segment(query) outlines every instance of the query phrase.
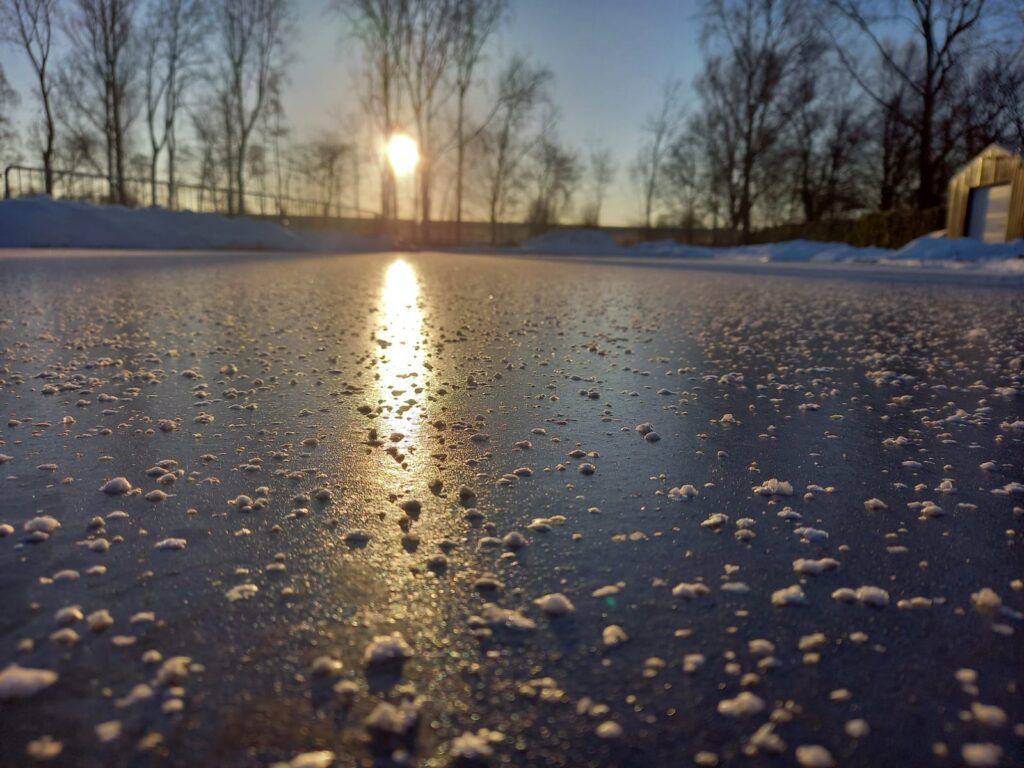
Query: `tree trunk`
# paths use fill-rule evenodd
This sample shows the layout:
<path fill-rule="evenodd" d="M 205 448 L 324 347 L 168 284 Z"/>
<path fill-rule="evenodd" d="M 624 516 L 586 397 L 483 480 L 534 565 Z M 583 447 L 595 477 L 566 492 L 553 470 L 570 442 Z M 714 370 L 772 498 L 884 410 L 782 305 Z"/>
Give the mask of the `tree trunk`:
<path fill-rule="evenodd" d="M 155 207 L 158 205 L 157 198 L 157 179 L 158 159 L 159 157 L 155 146 L 151 155 L 150 164 L 150 189 L 151 205 Z"/>
<path fill-rule="evenodd" d="M 395 190 L 396 188 L 394 172 L 389 163 L 385 160 L 383 168 L 383 176 L 381 188 L 382 199 L 381 203 L 382 209 L 382 218 L 388 222 L 396 218 L 397 210 Z"/>
<path fill-rule="evenodd" d="M 493 196 L 490 205 L 490 237 L 492 245 L 497 245 L 498 241 L 497 232 L 497 201 Z"/>
<path fill-rule="evenodd" d="M 421 214 L 421 239 L 424 243 L 429 239 L 430 217 L 431 199 L 430 201 L 431 170 L 428 164 L 421 157 L 420 184 Z"/>
<path fill-rule="evenodd" d="M 752 170 L 753 160 L 748 156 L 744 161 L 741 195 L 740 206 L 741 232 L 743 244 L 748 244 L 751 230 L 751 210 L 752 206 L 751 202 Z"/>
<path fill-rule="evenodd" d="M 232 142 L 230 134 L 225 144 L 226 156 L 225 155 L 227 183 L 226 188 L 228 198 L 227 201 L 227 210 L 230 215 L 236 213 L 235 200 L 235 181 L 234 183 L 235 169 L 232 148 Z"/>
<path fill-rule="evenodd" d="M 247 148 L 248 137 L 243 135 L 240 141 L 236 161 L 236 181 L 238 200 L 237 211 L 238 215 L 245 215 L 245 203 L 244 199 L 245 191 L 244 164 Z"/>
<path fill-rule="evenodd" d="M 456 224 L 455 239 L 457 245 L 462 243 L 462 215 L 464 180 L 464 153 L 465 149 L 464 126 L 464 105 L 466 89 L 461 88 L 459 92 L 457 123 L 457 161 L 456 184 Z"/>
<path fill-rule="evenodd" d="M 115 92 L 113 102 L 113 116 L 117 183 L 119 204 L 125 205 L 127 201 L 125 190 L 124 145 L 124 135 L 121 120 L 121 103 L 120 96 Z"/>
<path fill-rule="evenodd" d="M 177 209 L 177 194 L 175 170 L 175 157 L 176 151 L 175 138 L 172 131 L 168 134 L 167 147 L 168 196 L 168 207 L 172 209 Z"/>
<path fill-rule="evenodd" d="M 55 124 L 50 104 L 49 91 L 45 83 L 45 66 L 39 75 L 46 125 L 46 141 L 43 153 L 43 159 L 45 183 L 45 191 L 48 196 L 53 197 L 54 187 L 53 160 L 55 140 Z"/>
<path fill-rule="evenodd" d="M 934 194 L 934 168 L 932 155 L 933 143 L 933 122 L 935 110 L 936 88 L 935 80 L 936 60 L 935 45 L 931 32 L 931 7 L 927 5 L 925 17 L 921 19 L 925 40 L 925 78 L 922 89 L 922 111 L 920 131 L 920 142 L 918 162 L 919 182 L 917 200 L 919 211 L 935 205 Z"/>
<path fill-rule="evenodd" d="M 933 137 L 932 132 L 932 124 L 934 112 L 933 95 L 926 90 L 923 101 L 922 117 L 918 163 L 919 183 L 917 199 L 919 211 L 932 207 L 936 204 L 934 189 L 934 170 L 932 154 Z"/>

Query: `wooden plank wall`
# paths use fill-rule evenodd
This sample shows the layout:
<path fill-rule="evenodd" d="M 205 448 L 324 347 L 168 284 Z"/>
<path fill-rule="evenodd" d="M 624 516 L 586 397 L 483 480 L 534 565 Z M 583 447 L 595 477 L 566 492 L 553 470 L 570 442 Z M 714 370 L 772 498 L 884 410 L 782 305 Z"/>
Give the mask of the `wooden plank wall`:
<path fill-rule="evenodd" d="M 996 147 L 990 147 L 965 166 L 949 183 L 947 213 L 947 236 L 952 237 L 962 237 L 965 233 L 971 189 L 981 186 L 1006 183 L 1011 184 L 1009 221 L 1006 239 L 1010 240 L 1024 237 L 1024 160 L 1019 156 Z"/>

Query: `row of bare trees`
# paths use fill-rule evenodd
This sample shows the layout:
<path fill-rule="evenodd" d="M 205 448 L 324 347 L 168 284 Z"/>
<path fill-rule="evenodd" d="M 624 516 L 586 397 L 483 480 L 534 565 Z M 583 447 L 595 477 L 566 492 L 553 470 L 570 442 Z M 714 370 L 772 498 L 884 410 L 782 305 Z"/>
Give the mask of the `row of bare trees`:
<path fill-rule="evenodd" d="M 324 216 L 373 206 L 387 220 L 404 213 L 428 228 L 437 217 L 453 221 L 459 238 L 464 219 L 487 220 L 493 241 L 501 239 L 500 222 L 518 220 L 540 230 L 566 217 L 572 206 L 583 223 L 597 225 L 617 171 L 610 151 L 596 141 L 583 152 L 562 140 L 549 70 L 520 54 L 498 59 L 495 42 L 508 16 L 510 0 L 325 0 L 360 63 L 347 114 L 331 129 L 300 138 L 291 129 L 284 100 L 293 31 L 294 0 L 0 0 L 0 41 L 20 52 L 33 77 L 17 95 L 0 71 L 0 137 L 5 147 L 15 143 L 14 104 L 33 107 L 24 150 L 42 160 L 46 192 L 54 192 L 56 169 L 85 169 L 106 177 L 111 201 L 178 205 L 179 178 L 189 177 L 221 207 L 240 214 L 253 207 L 253 191 L 277 199 L 278 211 L 291 194 L 319 200 Z M 642 140 L 630 170 L 644 227 L 666 224 L 689 229 L 724 228 L 748 239 L 755 228 L 783 223 L 828 221 L 868 210 L 936 207 L 951 170 L 992 141 L 1024 147 L 1024 12 L 1014 0 L 702 0 L 703 68 L 691 88 L 670 79 L 642 128 Z M 396 131 L 414 134 L 422 158 L 411 181 L 398 183 L 380 151 L 385 138 Z M 128 176 L 149 179 L 148 200 L 132 200 Z"/>
<path fill-rule="evenodd" d="M 34 75 L 27 101 L 33 106 L 22 150 L 41 159 L 46 193 L 68 192 L 69 180 L 56 178 L 59 170 L 87 171 L 105 176 L 111 202 L 179 205 L 180 178 L 192 178 L 200 190 L 199 206 L 212 203 L 245 214 L 251 190 L 283 200 L 292 193 L 320 200 L 325 216 L 340 209 L 344 198 L 350 210 L 362 211 L 365 198 L 379 190 L 379 214 L 387 220 L 399 216 L 399 185 L 380 150 L 385 137 L 399 131 L 413 134 L 421 152 L 412 197 L 412 216 L 427 227 L 437 215 L 454 221 L 458 238 L 466 216 L 490 220 L 492 240 L 500 239 L 499 222 L 518 218 L 540 229 L 564 216 L 574 193 L 586 187 L 585 218 L 596 225 L 614 170 L 609 151 L 595 146 L 586 157 L 559 138 L 558 112 L 551 99 L 552 72 L 519 54 L 497 62 L 492 53 L 496 36 L 508 15 L 508 0 L 327 0 L 345 32 L 343 45 L 357 45 L 361 65 L 350 113 L 339 130 L 321 131 L 302 140 L 294 136 L 285 112 L 284 97 L 293 25 L 293 0 L 0 0 L 0 41 L 19 51 Z M 13 134 L 12 112 L 19 96 L 0 78 L 0 130 Z M 139 176 L 149 180 L 146 199 L 128 181 Z"/>
<path fill-rule="evenodd" d="M 584 174 L 580 154 L 563 143 L 558 134 L 558 114 L 550 99 L 551 72 L 516 54 L 501 65 L 491 60 L 487 79 L 482 65 L 488 57 L 490 45 L 507 14 L 507 0 L 335 0 L 335 5 L 359 43 L 364 64 L 359 86 L 362 108 L 377 138 L 406 130 L 415 136 L 422 156 L 416 171 L 414 217 L 426 228 L 438 212 L 437 187 L 441 172 L 447 165 L 449 188 L 442 193 L 443 213 L 455 222 L 456 239 L 461 239 L 462 223 L 472 202 L 477 203 L 478 215 L 489 219 L 492 241 L 499 239 L 498 222 L 519 215 L 539 230 L 562 217 Z M 387 163 L 379 161 L 380 210 L 387 219 L 396 215 L 398 203 L 397 181 Z M 600 178 L 600 199 L 612 178 L 608 161 Z M 476 190 L 473 202 L 467 190 Z M 600 202 L 593 213 L 600 215 Z"/>
<path fill-rule="evenodd" d="M 696 104 L 684 103 L 678 82 L 665 85 L 660 106 L 644 123 L 645 139 L 630 170 L 647 228 L 659 221 L 686 228 L 723 227 L 747 240 L 754 227 L 791 222 L 816 222 L 864 211 L 912 207 L 924 210 L 941 205 L 946 181 L 955 168 L 993 141 L 1024 149 L 1024 10 L 999 0 L 705 0 L 703 8 L 704 67 L 695 82 Z"/>
<path fill-rule="evenodd" d="M 139 157 L 132 155 L 140 117 L 144 124 L 151 203 L 158 203 L 157 181 L 163 165 L 167 180 L 169 204 L 175 204 L 179 162 L 179 137 L 188 121 L 201 124 L 215 114 L 220 123 L 213 134 L 216 161 L 229 188 L 230 210 L 244 214 L 249 149 L 255 128 L 277 96 L 283 75 L 290 11 L 289 0 L 82 0 L 0 0 L 0 28 L 6 42 L 20 50 L 34 75 L 34 94 L 41 111 L 30 135 L 44 166 L 45 192 L 53 194 L 58 151 L 63 165 L 85 166 L 107 176 L 111 201 L 129 203 L 126 179 Z"/>

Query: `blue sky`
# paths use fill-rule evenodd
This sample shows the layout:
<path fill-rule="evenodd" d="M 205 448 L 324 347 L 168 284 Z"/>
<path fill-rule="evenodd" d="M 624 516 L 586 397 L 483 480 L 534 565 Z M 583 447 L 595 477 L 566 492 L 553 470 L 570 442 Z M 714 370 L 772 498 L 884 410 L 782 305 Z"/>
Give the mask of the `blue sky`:
<path fill-rule="evenodd" d="M 620 171 L 606 206 L 605 223 L 632 223 L 637 217 L 637 207 L 625 169 L 640 140 L 640 127 L 645 114 L 657 106 L 661 84 L 669 77 L 681 78 L 689 87 L 700 66 L 698 4 L 692 0 L 512 0 L 512 14 L 490 54 L 495 63 L 515 52 L 525 52 L 555 72 L 554 95 L 562 113 L 562 137 L 582 151 L 592 141 L 599 141 L 613 151 Z M 325 0 L 299 0 L 296 36 L 286 106 L 299 136 L 330 128 L 345 114 L 357 110 L 356 98 L 347 96 L 353 81 L 355 43 L 345 38 L 343 27 L 335 15 L 327 13 Z M 0 49 L 0 59 L 14 87 L 23 95 L 23 107 L 32 106 L 31 82 L 17 50 Z"/>

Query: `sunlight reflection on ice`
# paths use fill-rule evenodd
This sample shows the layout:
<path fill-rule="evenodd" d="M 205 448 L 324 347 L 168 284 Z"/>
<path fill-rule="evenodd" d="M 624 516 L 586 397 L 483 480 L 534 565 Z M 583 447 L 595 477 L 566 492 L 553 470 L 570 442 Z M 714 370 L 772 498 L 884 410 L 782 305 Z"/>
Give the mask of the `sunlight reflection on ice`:
<path fill-rule="evenodd" d="M 408 435 L 418 432 L 418 407 L 412 401 L 416 396 L 415 390 L 420 384 L 425 360 L 423 330 L 423 313 L 419 306 L 420 291 L 416 271 L 408 262 L 398 259 L 390 264 L 385 272 L 381 295 L 381 310 L 376 335 L 380 348 L 377 359 L 378 388 L 385 408 L 380 425 L 384 438 L 388 431 L 398 431 Z"/>

